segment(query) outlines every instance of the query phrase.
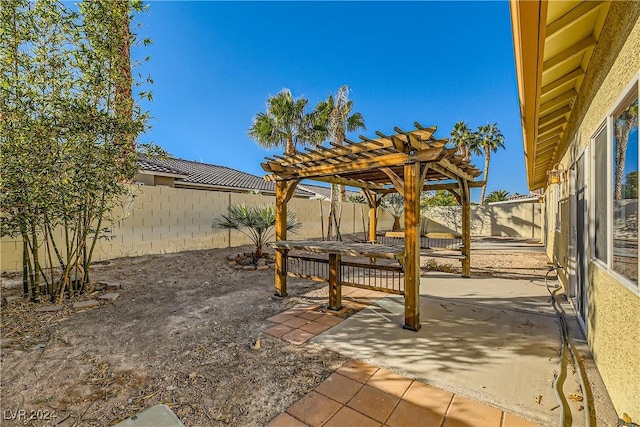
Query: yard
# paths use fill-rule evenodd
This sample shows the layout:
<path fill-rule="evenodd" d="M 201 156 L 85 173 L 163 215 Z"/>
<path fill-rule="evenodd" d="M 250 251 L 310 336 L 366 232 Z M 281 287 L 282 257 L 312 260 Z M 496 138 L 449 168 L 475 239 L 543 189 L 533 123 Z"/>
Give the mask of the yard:
<path fill-rule="evenodd" d="M 237 270 L 226 264 L 227 256 L 252 249 L 244 247 L 117 259 L 95 265 L 93 280 L 120 283 L 119 299 L 89 309 L 73 310 L 67 304 L 62 312 L 34 313 L 34 305 L 21 300 L 4 303 L 4 297 L 19 294 L 20 287 L 3 288 L 1 373 L 2 377 L 2 425 L 110 425 L 155 404 L 165 403 L 188 425 L 264 425 L 313 388 L 346 360 L 343 356 L 309 343 L 297 346 L 263 333 L 271 325 L 266 319 L 296 304 L 311 300 L 326 304 L 326 285 L 289 278 L 289 297 L 283 300 L 273 298 L 273 270 L 255 271 Z M 482 251 L 482 257 L 472 257 L 472 274 L 544 277 L 547 261 L 544 254 Z M 51 420 L 34 419 L 31 423 L 7 419 L 20 410 Z M 15 277 L 4 277 L 4 284 L 12 282 Z M 253 345 L 259 337 L 260 349 Z"/>

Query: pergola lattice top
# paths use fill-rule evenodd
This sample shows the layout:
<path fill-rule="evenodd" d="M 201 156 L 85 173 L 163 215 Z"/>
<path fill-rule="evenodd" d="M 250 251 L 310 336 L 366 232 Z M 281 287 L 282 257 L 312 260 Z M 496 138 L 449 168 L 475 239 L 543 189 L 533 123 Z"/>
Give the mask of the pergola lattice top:
<path fill-rule="evenodd" d="M 425 175 L 425 189 L 430 189 L 429 182 L 461 179 L 470 182 L 480 175 L 481 171 L 457 154 L 455 148 L 446 148 L 448 139 L 434 139 L 435 126 L 425 128 L 416 122 L 416 130 L 404 131 L 395 126 L 396 134 L 386 135 L 377 130 L 378 138 L 374 139 L 360 136 L 361 142 L 355 142 L 345 139 L 344 145 L 330 143 L 331 147 L 318 146 L 312 148 L 306 147 L 305 152 L 297 151 L 293 154 L 277 155 L 266 157 L 266 162 L 261 164 L 264 170 L 269 173 L 264 179 L 272 181 L 302 179 L 306 178 L 367 189 L 377 193 L 395 192 L 394 186 L 403 181 L 403 165 L 409 163 L 429 163 L 429 169 Z"/>
<path fill-rule="evenodd" d="M 289 248 L 309 247 L 329 253 L 330 307 L 339 308 L 340 263 L 336 253 L 346 250 L 344 245 L 333 242 L 316 243 L 311 246 L 304 242 L 287 242 L 287 203 L 301 179 L 317 180 L 361 188 L 369 206 L 369 241 L 374 242 L 377 238 L 377 210 L 384 194 L 398 191 L 404 198 L 404 248 L 378 248 L 373 251 L 367 243 L 357 248 L 358 253 L 373 256 L 375 252 L 392 253 L 394 257 L 404 260 L 405 328 L 416 331 L 420 328 L 419 308 L 420 304 L 420 191 L 444 189 L 451 191 L 462 206 L 462 276 L 468 278 L 470 273 L 470 188 L 484 184 L 473 180 L 482 173 L 462 157 L 456 154 L 456 148 L 446 148 L 448 140 L 434 138 L 436 127 L 423 128 L 417 121 L 414 130 L 406 132 L 396 127 L 394 135 L 386 135 L 378 131 L 376 140 L 360 136 L 361 142 L 353 142 L 345 139 L 345 144 L 331 143 L 331 147 L 320 146 L 279 156 L 267 157 L 262 167 L 268 174 L 265 179 L 276 182 L 276 273 L 275 280 L 276 296 L 286 296 L 286 259 Z M 347 248 L 351 254 L 355 249 Z"/>

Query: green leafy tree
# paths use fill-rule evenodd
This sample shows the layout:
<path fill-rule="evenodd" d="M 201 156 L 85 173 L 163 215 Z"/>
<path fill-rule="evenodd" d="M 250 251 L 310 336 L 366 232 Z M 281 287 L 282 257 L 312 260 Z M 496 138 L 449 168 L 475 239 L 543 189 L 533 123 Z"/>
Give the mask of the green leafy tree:
<path fill-rule="evenodd" d="M 463 121 L 458 121 L 454 126 L 450 134 L 450 142 L 454 144 L 457 149 L 459 154 L 463 156 L 464 160 L 469 161 L 471 153 L 471 148 L 474 147 L 474 143 L 475 133 L 472 133 L 467 124 Z"/>
<path fill-rule="evenodd" d="M 423 193 L 421 200 L 421 208 L 424 208 L 432 206 L 453 206 L 458 204 L 454 196 L 447 190 L 439 190 L 437 191 L 431 191 Z"/>
<path fill-rule="evenodd" d="M 509 197 L 509 193 L 505 190 L 496 190 L 492 192 L 486 197 L 484 204 L 498 202 L 505 201 Z"/>
<path fill-rule="evenodd" d="M 480 204 L 484 204 L 485 194 L 489 176 L 489 169 L 491 152 L 496 153 L 500 148 L 504 149 L 504 138 L 496 123 L 492 124 L 487 124 L 479 127 L 473 139 L 474 143 L 470 150 L 476 154 L 484 154 L 485 159 L 484 166 L 484 177 L 485 183 L 482 187 L 480 202 Z"/>
<path fill-rule="evenodd" d="M 55 0 L 26 1 L 22 0 L 6 0 L 0 10 L 0 60 L 2 64 L 0 110 L 2 116 L 0 138 L 2 149 L 0 190 L 2 210 L 0 221 L 3 235 L 23 237 L 23 281 L 33 300 L 40 300 L 41 279 L 45 281 L 47 292 L 53 297 L 62 297 L 65 289 L 81 291 L 89 280 L 90 263 L 97 240 L 109 235 L 110 213 L 130 191 L 129 184 L 136 172 L 135 138 L 143 131 L 147 117 L 131 98 L 130 46 L 137 41 L 129 30 L 132 10 L 142 11 L 140 2 L 98 0 L 80 3 L 78 12 Z M 64 238 L 62 242 L 53 239 L 53 230 L 62 227 Z"/>
<path fill-rule="evenodd" d="M 264 244 L 274 237 L 276 217 L 274 207 L 269 205 L 258 207 L 252 207 L 241 204 L 234 204 L 229 206 L 227 214 L 223 214 L 216 218 L 213 223 L 213 228 L 236 230 L 246 235 L 256 246 L 255 257 L 260 259 L 263 255 L 263 250 Z M 293 212 L 288 211 L 287 216 L 287 230 L 295 232 L 301 225 Z"/>
<path fill-rule="evenodd" d="M 305 98 L 293 98 L 290 89 L 285 89 L 267 100 L 267 111 L 256 114 L 248 133 L 249 137 L 255 140 L 261 147 L 268 148 L 285 147 L 285 154 L 294 154 L 297 144 L 305 145 L 318 144 L 322 141 L 322 135 L 314 126 L 314 116 L 312 112 L 307 112 L 309 101 Z"/>
<path fill-rule="evenodd" d="M 622 197 L 625 199 L 638 199 L 638 171 L 634 171 L 628 173 L 625 178 L 623 187 L 622 192 Z"/>

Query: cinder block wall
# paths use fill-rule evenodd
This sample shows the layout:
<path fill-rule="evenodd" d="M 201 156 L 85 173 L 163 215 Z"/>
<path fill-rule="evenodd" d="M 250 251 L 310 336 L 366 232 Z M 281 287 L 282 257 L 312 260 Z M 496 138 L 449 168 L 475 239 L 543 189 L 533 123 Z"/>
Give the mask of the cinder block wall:
<path fill-rule="evenodd" d="M 275 204 L 275 197 L 269 196 L 151 186 L 136 186 L 133 190 L 134 198 L 125 200 L 122 207 L 115 210 L 112 215 L 115 220 L 109 238 L 101 239 L 96 245 L 93 260 L 99 261 L 121 257 L 180 252 L 187 250 L 234 247 L 251 244 L 250 239 L 240 232 L 214 229 L 212 225 L 214 218 L 226 212 L 229 204 L 242 203 L 252 206 Z M 327 233 L 328 202 L 293 198 L 287 208 L 295 213 L 303 226 L 295 233 L 289 233 L 288 238 L 293 239 L 318 238 Z M 363 233 L 363 224 L 368 226 L 366 205 L 346 203 L 340 204 L 342 234 Z M 21 270 L 22 260 L 22 240 L 3 237 L 0 241 L 0 262 L 2 271 L 12 272 Z M 379 230 L 391 229 L 393 218 L 380 209 Z M 63 247 L 63 230 L 56 230 L 54 236 L 59 246 Z M 43 252 L 41 262 L 47 264 Z"/>
<path fill-rule="evenodd" d="M 511 203 L 488 206 L 471 205 L 471 232 L 472 236 L 514 237 L 540 239 L 542 235 L 542 203 Z M 423 227 L 430 231 L 443 231 L 448 230 L 461 233 L 461 208 L 457 206 L 447 206 L 445 207 L 428 207 L 422 211 L 423 221 Z"/>

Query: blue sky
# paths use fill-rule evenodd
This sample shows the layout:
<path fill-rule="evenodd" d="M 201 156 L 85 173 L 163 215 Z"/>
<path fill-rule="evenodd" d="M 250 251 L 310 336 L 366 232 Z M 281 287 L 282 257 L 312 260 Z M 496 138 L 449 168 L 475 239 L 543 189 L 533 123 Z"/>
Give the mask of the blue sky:
<path fill-rule="evenodd" d="M 136 71 L 153 78 L 153 102 L 142 105 L 153 115 L 152 128 L 140 141 L 157 143 L 176 157 L 227 166 L 258 175 L 264 175 L 259 162 L 274 153 L 261 148 L 246 135 L 255 114 L 264 110 L 267 98 L 288 87 L 295 97 L 304 96 L 314 105 L 344 84 L 349 85 L 355 110 L 363 114 L 368 129 L 359 133 L 373 137 L 376 130 L 392 134 L 394 126 L 410 130 L 415 120 L 426 126 L 437 125 L 439 138 L 447 137 L 455 122 L 464 119 L 473 129 L 488 122 L 497 122 L 505 137 L 505 149 L 492 156 L 488 192 L 501 189 L 527 194 L 508 2 L 223 2 L 150 2 L 149 13 L 136 17 L 141 26 L 137 33 L 152 38 L 154 45 L 134 51 L 134 58 L 152 57 Z M 484 158 L 478 157 L 472 161 L 482 170 Z M 472 198 L 480 198 L 477 189 Z"/>

